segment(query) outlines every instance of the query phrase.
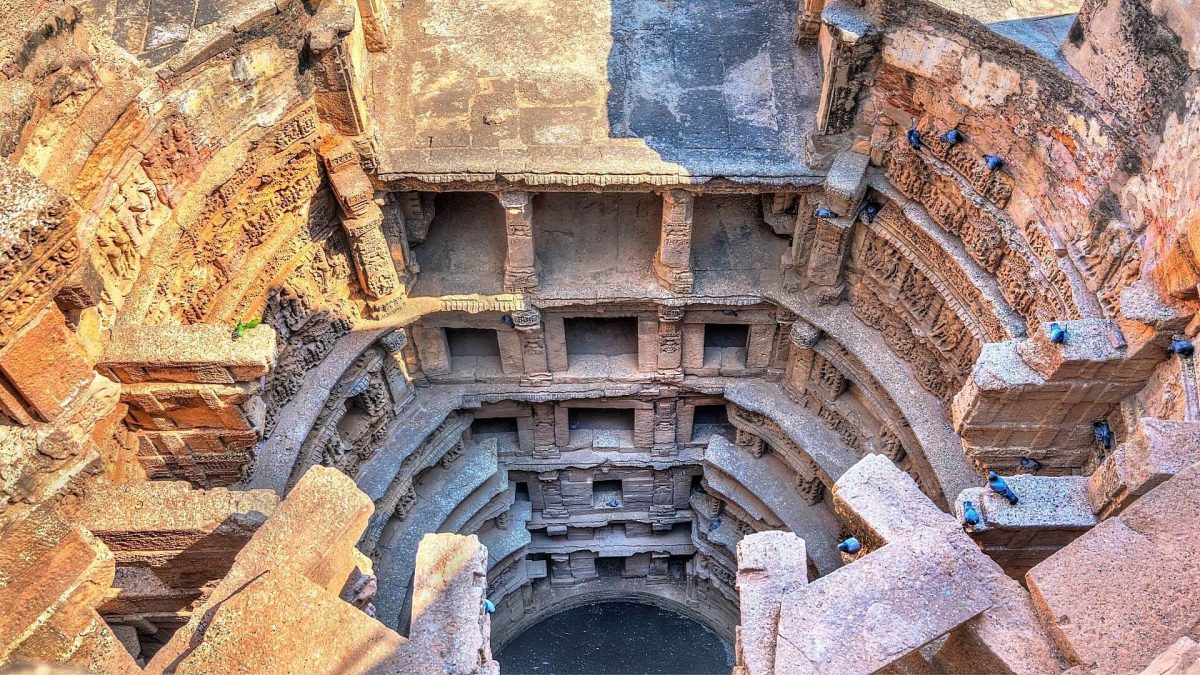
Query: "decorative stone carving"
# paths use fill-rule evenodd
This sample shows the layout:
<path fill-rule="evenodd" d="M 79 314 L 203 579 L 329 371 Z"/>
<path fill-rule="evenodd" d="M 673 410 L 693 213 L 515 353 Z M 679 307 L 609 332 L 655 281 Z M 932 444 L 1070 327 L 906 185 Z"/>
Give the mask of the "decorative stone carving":
<path fill-rule="evenodd" d="M 675 293 L 682 294 L 692 294 L 694 281 L 691 265 L 691 248 L 694 195 L 686 190 L 670 190 L 663 193 L 663 211 L 659 242 L 654 261 L 654 271 L 661 285 Z"/>

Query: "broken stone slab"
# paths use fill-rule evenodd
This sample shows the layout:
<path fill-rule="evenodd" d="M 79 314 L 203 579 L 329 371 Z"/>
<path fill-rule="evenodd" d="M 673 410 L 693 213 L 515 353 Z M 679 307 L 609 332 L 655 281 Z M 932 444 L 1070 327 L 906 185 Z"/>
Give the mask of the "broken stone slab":
<path fill-rule="evenodd" d="M 1186 636 L 1181 638 L 1165 650 L 1148 665 L 1141 675 L 1195 675 L 1196 672 L 1200 672 L 1200 644 Z"/>
<path fill-rule="evenodd" d="M 835 511 L 852 532 L 856 533 L 867 548 L 878 548 L 889 542 L 917 534 L 935 532 L 949 533 L 959 531 L 959 525 L 953 518 L 936 507 L 930 499 L 922 493 L 914 480 L 882 455 L 870 454 L 859 461 L 836 482 L 833 489 L 833 500 Z"/>
<path fill-rule="evenodd" d="M 448 673 L 499 673 L 499 666 L 492 658 L 490 644 L 490 615 L 483 609 L 487 589 L 486 568 L 488 554 L 475 535 L 466 536 L 445 533 L 425 535 L 417 549 L 412 607 L 412 620 L 409 638 L 412 644 L 435 655 Z"/>
<path fill-rule="evenodd" d="M 268 374 L 276 362 L 276 333 L 271 326 L 261 325 L 248 331 L 238 339 L 233 338 L 233 326 L 199 325 L 115 327 L 110 332 L 110 339 L 97 367 L 102 374 L 123 383 L 162 382 L 225 384 L 255 380 Z"/>
<path fill-rule="evenodd" d="M 191 645 L 168 662 L 156 657 L 147 669 L 151 672 L 172 672 L 180 675 L 220 673 L 400 673 L 404 672 L 441 673 L 445 671 L 432 655 L 411 646 L 403 638 L 294 569 L 280 567 L 263 570 L 243 583 L 235 593 L 206 609 L 203 631 L 196 634 Z"/>
<path fill-rule="evenodd" d="M 853 217 L 852 211 L 861 200 L 866 189 L 865 175 L 869 164 L 869 155 L 852 151 L 838 152 L 834 157 L 825 181 L 823 200 L 828 208 L 844 216 Z"/>
<path fill-rule="evenodd" d="M 883 547 L 845 567 L 783 596 L 775 663 L 775 673 L 826 673 L 875 672 L 920 648 L 993 606 L 991 597 L 975 579 L 965 561 L 974 546 L 956 546 L 937 532 L 930 535 L 909 537 Z"/>
<path fill-rule="evenodd" d="M 1157 655 L 1189 631 L 1200 619 L 1200 596 L 1195 591 L 1195 579 L 1200 577 L 1200 531 L 1193 525 L 1200 521 L 1200 464 L 1194 464 L 1140 498 L 1118 515 L 1105 521 L 1032 569 L 1025 577 L 1036 607 L 1060 648 L 1075 662 L 1108 672 L 1136 672 L 1147 666 Z"/>
<path fill-rule="evenodd" d="M 68 524 L 49 506 L 42 506 L 11 522 L 0 534 L 0 634 L 0 662 L 27 661 L 73 665 L 97 669 L 101 672 L 132 672 L 137 667 L 93 608 L 109 593 L 115 573 L 115 563 L 111 552 L 99 541 L 79 526 Z"/>
<path fill-rule="evenodd" d="M 938 653 L 950 672 L 993 669 L 999 672 L 1034 673 L 1051 672 L 1059 668 L 1059 657 L 1049 636 L 1039 621 L 1027 593 L 990 558 L 982 553 L 966 536 L 955 518 L 941 511 L 921 492 L 913 479 L 881 455 L 868 455 L 835 484 L 833 491 L 835 510 L 869 549 L 908 537 L 941 534 L 959 550 L 967 551 L 965 560 L 972 576 L 992 597 L 993 607 L 955 629 Z"/>
<path fill-rule="evenodd" d="M 768 531 L 749 535 L 737 543 L 737 589 L 739 593 L 741 620 L 736 633 L 737 672 L 741 675 L 766 675 L 774 672 L 777 632 L 781 604 L 784 596 L 796 587 L 807 584 L 807 558 L 805 541 L 792 533 L 777 531 Z"/>
<path fill-rule="evenodd" d="M 1099 319 L 1079 319 L 1057 323 L 1068 332 L 1066 342 L 1061 344 L 1053 343 L 1050 338 L 1050 323 L 1045 323 L 1032 331 L 1029 338 L 1018 341 L 1017 350 L 1025 362 L 1049 381 L 1059 381 L 1071 379 L 1090 379 L 1102 376 L 1113 370 L 1112 366 L 1123 358 L 1125 341 L 1115 321 Z"/>
<path fill-rule="evenodd" d="M 1051 544 L 1064 545 L 1097 523 L 1088 500 L 1087 476 L 1038 476 L 1019 474 L 1004 478 L 1019 500 L 1017 505 L 1010 504 L 1006 498 L 987 487 L 974 488 L 961 493 L 955 506 L 959 521 L 963 522 L 964 501 L 971 501 L 984 520 L 970 531 L 977 535 L 988 533 L 983 539 L 976 539 L 998 545 L 1036 545 Z"/>
<path fill-rule="evenodd" d="M 337 597 L 357 563 L 354 546 L 364 530 L 373 509 L 370 499 L 358 489 L 350 478 L 335 469 L 317 466 L 307 472 L 238 554 L 230 571 L 211 593 L 206 603 L 196 609 L 192 617 L 155 656 L 147 666 L 151 672 L 162 672 L 189 650 L 198 634 L 203 633 L 203 619 L 209 611 L 240 591 L 243 587 L 269 570 L 291 569 Z"/>
<path fill-rule="evenodd" d="M 1088 494 L 1092 509 L 1100 518 L 1108 518 L 1118 514 L 1131 503 L 1191 464 L 1200 461 L 1200 422 L 1139 418 L 1129 437 L 1097 468 L 1088 481 Z"/>

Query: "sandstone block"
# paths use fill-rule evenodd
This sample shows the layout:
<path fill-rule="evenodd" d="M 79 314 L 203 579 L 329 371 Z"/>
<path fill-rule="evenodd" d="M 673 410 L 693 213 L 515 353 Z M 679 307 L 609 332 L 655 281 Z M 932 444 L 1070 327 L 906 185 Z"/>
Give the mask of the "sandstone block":
<path fill-rule="evenodd" d="M 1200 617 L 1200 597 L 1195 592 L 1194 580 L 1200 575 L 1200 561 L 1194 553 L 1200 549 L 1200 531 L 1191 525 L 1200 521 L 1200 464 L 1195 464 L 1155 488 L 1117 516 L 1105 521 L 1030 571 L 1026 577 L 1036 607 L 1058 644 L 1075 662 L 1113 672 L 1134 672 L 1147 666 L 1161 651 L 1192 629 Z"/>
<path fill-rule="evenodd" d="M 1181 421 L 1140 418 L 1129 436 L 1101 465 L 1088 480 L 1088 493 L 1092 509 L 1102 517 L 1109 517 L 1118 513 L 1135 500 L 1188 466 L 1200 460 L 1200 423 Z"/>
<path fill-rule="evenodd" d="M 992 606 L 991 597 L 974 579 L 964 560 L 969 551 L 951 546 L 945 538 L 936 535 L 908 538 L 886 546 L 806 586 L 787 593 L 783 598 L 775 663 L 775 673 L 826 673 L 875 672 L 938 638 Z"/>
<path fill-rule="evenodd" d="M 167 382 L 226 384 L 251 381 L 265 376 L 274 365 L 276 354 L 276 333 L 270 326 L 260 325 L 237 339 L 233 338 L 233 327 L 213 325 L 186 325 L 182 326 L 148 326 L 118 327 L 111 330 L 110 339 L 98 366 L 101 372 L 122 383 Z"/>

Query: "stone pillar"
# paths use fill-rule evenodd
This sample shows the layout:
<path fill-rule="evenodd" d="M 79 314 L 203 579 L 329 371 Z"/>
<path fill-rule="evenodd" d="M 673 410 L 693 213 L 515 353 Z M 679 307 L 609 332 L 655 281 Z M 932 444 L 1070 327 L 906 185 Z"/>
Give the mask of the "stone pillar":
<path fill-rule="evenodd" d="M 540 458 L 557 458 L 559 453 L 556 441 L 556 423 L 554 405 L 550 403 L 532 403 L 533 425 L 534 456 Z"/>
<path fill-rule="evenodd" d="M 415 394 L 407 376 L 404 354 L 404 349 L 408 343 L 407 334 L 401 327 L 388 333 L 379 339 L 378 343 L 387 353 L 382 370 L 394 404 L 394 411 L 398 412 L 413 399 Z"/>
<path fill-rule="evenodd" d="M 537 474 L 540 483 L 543 503 L 543 518 L 548 519 L 566 519 L 569 515 L 564 503 L 558 471 L 548 471 Z"/>
<path fill-rule="evenodd" d="M 821 331 L 814 326 L 802 320 L 796 320 L 793 325 L 790 333 L 791 353 L 788 364 L 784 388 L 796 393 L 802 393 L 806 390 L 811 371 L 815 361 L 815 353 L 814 348 L 821 336 Z"/>
<path fill-rule="evenodd" d="M 676 437 L 677 417 L 677 399 L 660 400 L 655 403 L 654 424 L 654 439 L 652 455 L 664 457 L 677 455 Z"/>
<path fill-rule="evenodd" d="M 815 40 L 821 24 L 821 16 L 826 0 L 804 0 L 803 5 L 797 17 L 796 28 L 796 35 L 797 41 L 809 42 Z"/>
<path fill-rule="evenodd" d="M 398 193 L 380 193 L 376 192 L 376 202 L 383 211 L 383 231 L 389 247 L 393 263 L 405 284 L 409 286 L 420 268 L 411 250 L 404 209 Z"/>
<path fill-rule="evenodd" d="M 521 345 L 524 375 L 521 381 L 522 386 L 549 386 L 552 382 L 552 376 L 549 370 L 545 338 L 540 311 L 535 308 L 512 312 L 513 323 L 521 338 Z"/>
<path fill-rule="evenodd" d="M 655 470 L 653 476 L 652 501 L 650 510 L 651 516 L 673 516 L 675 512 L 675 502 L 674 495 L 675 485 L 672 478 L 672 472 L 665 470 Z M 667 523 L 669 527 L 673 523 Z"/>
<path fill-rule="evenodd" d="M 660 307 L 658 311 L 658 351 L 657 368 L 660 378 L 672 380 L 681 380 L 683 375 L 683 365 L 682 361 L 683 351 L 682 320 L 685 312 L 682 308 L 670 307 Z"/>
<path fill-rule="evenodd" d="M 390 26 L 390 18 L 386 3 L 382 0 L 357 0 L 357 4 L 364 35 L 365 43 L 369 51 L 374 52 L 386 51 L 388 44 L 388 33 Z"/>
<path fill-rule="evenodd" d="M 656 416 L 653 407 L 646 407 L 634 409 L 634 446 L 640 450 L 653 450 L 656 439 L 655 427 L 656 423 Z"/>
<path fill-rule="evenodd" d="M 374 190 L 370 180 L 362 169 L 358 154 L 348 141 L 343 140 L 335 145 L 321 150 L 332 188 L 342 212 L 341 222 L 349 240 L 352 258 L 361 287 L 369 298 L 367 310 L 371 318 L 380 318 L 396 310 L 403 299 L 405 290 L 392 259 L 392 251 L 385 236 L 383 211 L 374 200 Z"/>
<path fill-rule="evenodd" d="M 659 246 L 656 252 L 653 266 L 656 277 L 661 285 L 674 293 L 683 294 L 692 294 L 694 278 L 691 267 L 691 249 L 694 197 L 692 193 L 682 190 L 669 190 L 663 194 L 663 212 Z"/>
<path fill-rule="evenodd" d="M 796 314 L 782 307 L 777 309 L 775 317 L 777 328 L 775 334 L 775 342 L 771 359 L 770 370 L 774 373 L 782 374 L 786 370 L 791 352 L 791 332 L 794 324 L 798 318 Z"/>
<path fill-rule="evenodd" d="M 505 291 L 515 293 L 533 291 L 538 285 L 535 251 L 533 237 L 532 208 L 532 195 L 526 192 L 506 191 L 500 193 L 498 197 L 505 212 L 507 243 L 503 286 Z"/>

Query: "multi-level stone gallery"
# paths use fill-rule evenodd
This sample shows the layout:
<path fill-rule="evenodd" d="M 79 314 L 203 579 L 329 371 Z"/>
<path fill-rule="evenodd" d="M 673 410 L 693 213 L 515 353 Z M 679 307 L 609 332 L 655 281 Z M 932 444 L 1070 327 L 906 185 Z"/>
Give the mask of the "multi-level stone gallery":
<path fill-rule="evenodd" d="M 1200 398 L 1193 344 L 1200 334 L 1200 0 L 0 0 L 0 671 L 53 673 L 462 674 L 598 672 L 1152 674 L 1200 673 Z"/>

